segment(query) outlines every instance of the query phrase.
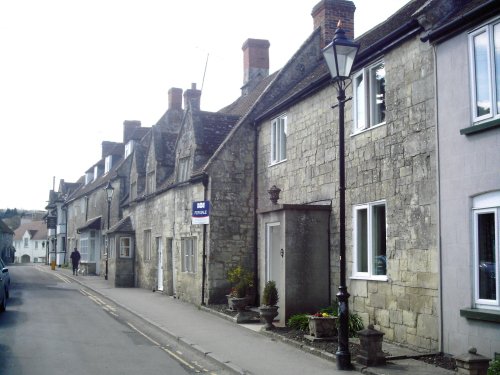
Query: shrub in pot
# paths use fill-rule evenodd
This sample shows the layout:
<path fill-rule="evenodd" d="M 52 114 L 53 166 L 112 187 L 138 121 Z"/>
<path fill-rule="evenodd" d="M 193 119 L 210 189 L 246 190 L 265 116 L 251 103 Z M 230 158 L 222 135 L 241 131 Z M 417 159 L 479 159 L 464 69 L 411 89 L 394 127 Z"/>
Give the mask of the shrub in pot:
<path fill-rule="evenodd" d="M 273 320 L 278 314 L 278 308 L 277 304 L 279 299 L 278 291 L 276 287 L 276 283 L 273 281 L 268 281 L 265 286 L 262 296 L 262 303 L 260 307 L 260 316 L 265 322 L 264 330 L 271 330 L 275 328 L 273 324 Z"/>

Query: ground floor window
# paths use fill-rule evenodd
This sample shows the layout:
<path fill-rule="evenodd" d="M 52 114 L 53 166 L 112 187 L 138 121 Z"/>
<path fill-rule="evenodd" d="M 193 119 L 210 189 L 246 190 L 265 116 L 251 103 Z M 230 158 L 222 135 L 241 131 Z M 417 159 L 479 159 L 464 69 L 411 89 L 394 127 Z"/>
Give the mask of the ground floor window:
<path fill-rule="evenodd" d="M 97 234 L 95 230 L 93 230 L 86 232 L 82 233 L 80 239 L 80 249 L 79 249 L 81 256 L 81 262 L 96 262 L 97 255 L 96 252 L 99 246 Z"/>
<path fill-rule="evenodd" d="M 131 256 L 131 238 L 129 237 L 121 237 L 119 241 L 120 257 L 123 258 L 130 258 Z"/>
<path fill-rule="evenodd" d="M 500 212 L 500 192 L 493 192 L 475 197 L 473 201 L 474 243 L 474 267 L 475 303 L 477 307 L 496 308 L 500 307 L 498 272 L 498 258 L 500 254 L 498 241 L 500 229 L 498 220 Z"/>
<path fill-rule="evenodd" d="M 196 238 L 191 237 L 189 238 L 181 238 L 181 245 L 182 267 L 182 272 L 196 273 Z"/>
<path fill-rule="evenodd" d="M 354 230 L 353 237 L 354 242 L 353 277 L 380 279 L 386 279 L 387 270 L 386 253 L 386 204 L 383 200 L 376 202 L 355 206 L 353 212 L 353 226 Z"/>

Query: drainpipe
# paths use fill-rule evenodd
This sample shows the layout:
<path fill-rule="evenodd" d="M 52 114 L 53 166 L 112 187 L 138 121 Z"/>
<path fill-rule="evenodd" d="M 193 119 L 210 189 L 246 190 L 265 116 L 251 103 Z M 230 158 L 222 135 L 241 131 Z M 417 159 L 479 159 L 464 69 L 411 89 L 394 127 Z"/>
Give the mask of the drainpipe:
<path fill-rule="evenodd" d="M 206 275 L 206 246 L 207 228 L 207 224 L 203 224 L 203 233 L 202 266 L 202 286 L 201 305 L 205 305 L 205 297 L 206 291 L 205 293 Z M 202 181 L 204 188 L 204 201 L 208 200 L 207 199 L 208 193 L 208 188 L 209 176 L 204 173 Z"/>
<path fill-rule="evenodd" d="M 254 196 L 254 208 L 253 212 L 254 218 L 254 244 L 253 248 L 254 254 L 254 282 L 256 293 L 256 299 L 255 303 L 259 305 L 260 298 L 259 293 L 259 275 L 258 273 L 259 269 L 258 264 L 259 260 L 258 251 L 258 218 L 257 214 L 258 200 L 258 146 L 259 136 L 256 122 L 254 122 L 254 147 L 253 158 L 254 172 L 253 170 L 254 178 L 253 184 Z"/>
<path fill-rule="evenodd" d="M 435 93 L 434 98 L 435 111 L 434 112 L 435 129 L 436 155 L 436 167 L 437 201 L 437 210 L 438 214 L 437 227 L 437 235 L 438 267 L 439 272 L 438 277 L 439 283 L 438 287 L 439 313 L 439 339 L 439 351 L 442 352 L 444 347 L 443 340 L 443 307 L 442 288 L 443 284 L 442 269 L 442 247 L 440 230 L 441 226 L 441 208 L 440 199 L 441 195 L 440 186 L 440 174 L 439 151 L 438 103 L 438 99 L 437 94 L 438 90 L 437 71 L 437 60 L 436 45 L 433 45 L 434 80 Z"/>

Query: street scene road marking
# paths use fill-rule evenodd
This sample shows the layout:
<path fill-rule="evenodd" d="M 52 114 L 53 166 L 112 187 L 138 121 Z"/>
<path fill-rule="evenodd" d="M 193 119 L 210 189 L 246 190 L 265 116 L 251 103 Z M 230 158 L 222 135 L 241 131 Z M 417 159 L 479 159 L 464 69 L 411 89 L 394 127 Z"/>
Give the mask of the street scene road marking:
<path fill-rule="evenodd" d="M 71 280 L 64 276 L 57 273 L 53 271 L 47 270 L 40 267 L 35 267 L 38 271 L 46 273 L 54 276 L 58 278 L 64 282 L 70 284 L 71 282 Z"/>

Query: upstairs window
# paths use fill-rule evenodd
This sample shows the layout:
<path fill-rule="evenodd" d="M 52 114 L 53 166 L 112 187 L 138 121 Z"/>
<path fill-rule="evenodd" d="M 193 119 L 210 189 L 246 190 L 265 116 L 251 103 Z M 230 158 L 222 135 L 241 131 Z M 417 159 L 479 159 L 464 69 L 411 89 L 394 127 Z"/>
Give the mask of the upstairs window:
<path fill-rule="evenodd" d="M 355 75 L 353 79 L 353 98 L 354 120 L 354 132 L 359 132 L 372 127 L 385 123 L 386 117 L 385 94 L 385 65 L 383 61 L 380 61 L 375 64 L 362 70 Z"/>
<path fill-rule="evenodd" d="M 180 182 L 187 181 L 189 178 L 189 157 L 179 158 L 178 173 L 178 177 L 177 181 Z"/>
<path fill-rule="evenodd" d="M 374 202 L 357 206 L 354 209 L 353 217 L 354 223 L 354 232 L 353 236 L 354 242 L 354 277 L 386 280 L 387 263 L 386 252 L 386 207 L 385 202 Z"/>
<path fill-rule="evenodd" d="M 182 268 L 182 272 L 196 273 L 196 238 L 192 237 L 188 238 L 181 238 Z"/>
<path fill-rule="evenodd" d="M 132 201 L 136 199 L 137 197 L 137 184 L 135 181 L 131 183 L 130 188 L 130 200 Z"/>
<path fill-rule="evenodd" d="M 500 117 L 500 23 L 497 19 L 496 23 L 487 25 L 473 32 L 469 35 L 470 57 L 471 65 L 472 97 L 473 122 L 476 122 L 492 118 Z"/>
<path fill-rule="evenodd" d="M 110 155 L 105 158 L 105 169 L 104 173 L 106 174 L 107 173 L 111 170 L 112 166 L 112 163 L 113 159 L 112 155 Z"/>
<path fill-rule="evenodd" d="M 134 148 L 134 140 L 129 140 L 125 146 L 124 158 L 127 158 L 132 152 Z"/>
<path fill-rule="evenodd" d="M 146 195 L 147 194 L 152 194 L 155 190 L 155 173 L 154 171 L 147 173 Z"/>
<path fill-rule="evenodd" d="M 86 172 L 85 177 L 85 184 L 88 184 L 94 180 L 94 176 L 93 172 Z"/>
<path fill-rule="evenodd" d="M 271 126 L 271 164 L 275 164 L 286 160 L 286 147 L 287 125 L 287 118 L 284 114 L 272 121 Z"/>

